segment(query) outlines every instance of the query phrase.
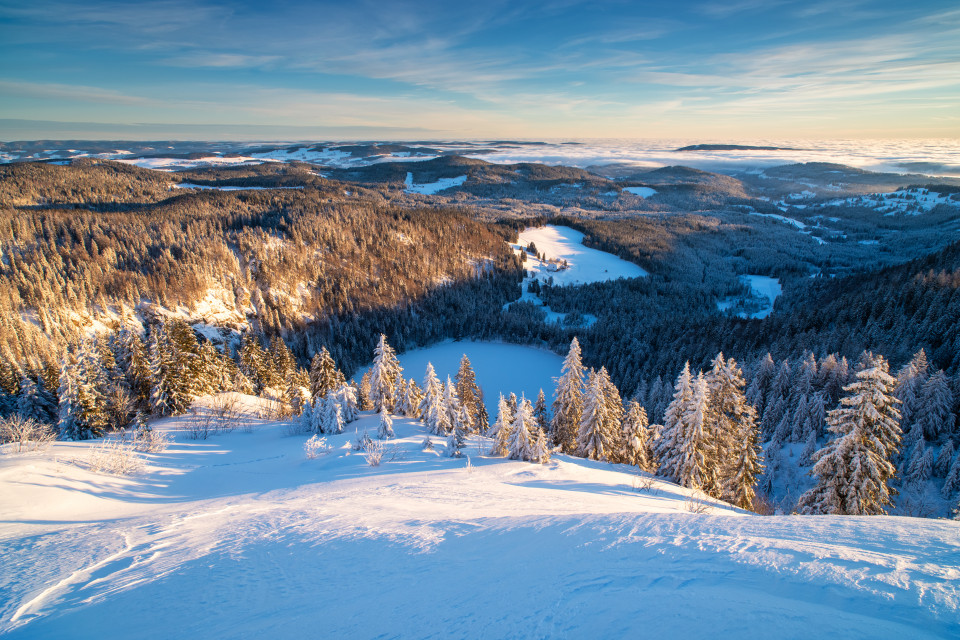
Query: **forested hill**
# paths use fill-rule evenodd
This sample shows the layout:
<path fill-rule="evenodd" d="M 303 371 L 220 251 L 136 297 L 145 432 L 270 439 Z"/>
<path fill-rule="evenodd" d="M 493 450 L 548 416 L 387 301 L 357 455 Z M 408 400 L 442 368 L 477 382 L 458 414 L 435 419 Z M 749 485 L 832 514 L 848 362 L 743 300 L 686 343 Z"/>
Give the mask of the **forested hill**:
<path fill-rule="evenodd" d="M 59 361 L 62 346 L 126 313 L 144 319 L 169 312 L 218 328 L 261 331 L 270 335 L 334 316 L 347 317 L 373 309 L 405 307 L 442 287 L 502 276 L 515 288 L 518 263 L 499 232 L 449 208 L 394 207 L 376 198 L 348 198 L 340 184 L 327 182 L 299 189 L 226 191 L 177 189 L 172 185 L 194 178 L 88 160 L 69 167 L 28 163 L 0 167 L 0 247 L 0 346 L 4 359 L 18 362 Z M 276 171 L 299 171 L 298 167 L 276 167 Z"/>

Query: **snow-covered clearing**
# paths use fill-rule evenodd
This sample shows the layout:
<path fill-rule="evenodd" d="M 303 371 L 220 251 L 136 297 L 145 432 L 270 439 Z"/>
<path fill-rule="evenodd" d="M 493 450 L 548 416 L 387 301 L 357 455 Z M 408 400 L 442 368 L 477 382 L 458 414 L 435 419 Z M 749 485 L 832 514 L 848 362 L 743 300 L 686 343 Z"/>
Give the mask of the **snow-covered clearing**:
<path fill-rule="evenodd" d="M 534 243 L 538 252 L 544 255 L 546 262 L 540 260 L 535 256 L 529 254 L 524 265 L 528 272 L 542 280 L 551 277 L 556 285 L 583 284 L 621 278 L 631 278 L 648 276 L 647 272 L 639 266 L 621 259 L 615 255 L 587 247 L 583 245 L 584 234 L 569 227 L 549 225 L 544 227 L 528 228 L 520 233 L 518 243 L 513 247 L 518 250 L 526 248 L 530 242 Z M 568 267 L 558 271 L 557 263 L 565 260 Z"/>
<path fill-rule="evenodd" d="M 645 277 L 649 274 L 640 267 L 611 254 L 584 246 L 582 233 L 569 227 L 548 225 L 543 227 L 527 228 L 519 234 L 518 243 L 510 245 L 515 251 L 527 253 L 524 266 L 528 273 L 522 284 L 523 291 L 520 301 L 530 302 L 543 308 L 547 312 L 546 322 L 563 322 L 568 314 L 556 312 L 546 306 L 538 295 L 528 290 L 530 283 L 538 279 L 544 283 L 550 277 L 556 285 L 576 285 L 621 278 Z M 544 260 L 526 250 L 532 241 L 538 252 Z M 597 321 L 595 316 L 586 315 L 583 323 L 588 326 Z"/>
<path fill-rule="evenodd" d="M 749 214 L 773 219 L 778 220 L 795 227 L 800 230 L 806 229 L 807 225 L 804 223 L 789 217 L 776 214 L 767 214 L 751 211 Z"/>
<path fill-rule="evenodd" d="M 519 397 L 523 392 L 532 402 L 536 400 L 538 391 L 542 388 L 550 401 L 555 378 L 561 374 L 562 357 L 544 349 L 504 343 L 466 341 L 442 343 L 426 348 L 409 351 L 398 356 L 407 378 L 413 377 L 418 383 L 422 382 L 427 363 L 431 362 L 441 380 L 445 380 L 448 375 L 453 378 L 458 370 L 461 357 L 466 353 L 476 374 L 477 381 L 484 393 L 484 402 L 492 419 L 495 418 L 499 393 L 506 395 L 513 391 Z"/>
<path fill-rule="evenodd" d="M 960 197 L 937 193 L 922 188 L 902 189 L 894 192 L 873 194 L 828 201 L 819 206 L 859 206 L 872 208 L 881 213 L 887 214 L 902 213 L 910 215 L 917 215 L 931 211 L 935 207 L 942 204 L 960 206 Z"/>
<path fill-rule="evenodd" d="M 345 435 L 326 436 L 332 452 L 309 461 L 302 452 L 307 435 L 286 436 L 283 424 L 252 419 L 250 434 L 240 430 L 195 442 L 176 429 L 190 418 L 160 420 L 154 427 L 174 433 L 176 440 L 165 453 L 146 454 L 147 468 L 137 476 L 117 477 L 94 473 L 84 466 L 97 443 L 58 443 L 47 453 L 0 457 L 0 554 L 0 628 L 11 638 L 115 638 L 410 637 L 506 637 L 949 638 L 960 634 L 960 530 L 957 522 L 889 517 L 760 517 L 689 501 L 687 491 L 659 480 L 648 481 L 625 468 L 558 455 L 545 466 L 478 455 L 476 436 L 467 445 L 469 460 L 444 457 L 442 440 L 434 438 L 436 451 L 422 451 L 423 427 L 397 417 L 383 464 L 371 468 L 350 446 L 355 429 L 375 431 L 377 418 L 366 413 Z"/>
<path fill-rule="evenodd" d="M 724 311 L 732 308 L 745 307 L 741 310 L 738 310 L 736 315 L 743 318 L 761 319 L 767 317 L 772 311 L 775 300 L 782 292 L 782 286 L 778 279 L 759 275 L 743 275 L 739 278 L 749 285 L 755 298 L 765 299 L 763 306 L 758 310 L 746 306 L 747 301 L 735 298 L 717 302 L 718 310 Z"/>
<path fill-rule="evenodd" d="M 463 185 L 467 179 L 466 175 L 460 176 L 453 178 L 442 178 L 435 182 L 431 183 L 415 184 L 413 181 L 413 174 L 407 171 L 405 182 L 406 187 L 404 192 L 413 194 L 432 195 L 453 187 Z"/>
<path fill-rule="evenodd" d="M 647 198 L 652 196 L 657 193 L 653 188 L 647 187 L 627 187 L 622 190 L 642 198 Z"/>

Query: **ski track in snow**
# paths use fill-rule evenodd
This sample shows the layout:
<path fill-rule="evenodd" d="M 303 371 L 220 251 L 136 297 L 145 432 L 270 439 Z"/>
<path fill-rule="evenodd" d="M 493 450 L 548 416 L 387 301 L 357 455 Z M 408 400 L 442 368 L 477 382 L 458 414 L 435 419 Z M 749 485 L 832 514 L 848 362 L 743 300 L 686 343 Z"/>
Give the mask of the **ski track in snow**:
<path fill-rule="evenodd" d="M 0 457 L 0 555 L 0 630 L 13 638 L 103 638 L 105 628 L 116 637 L 168 638 L 174 633 L 216 638 L 290 637 L 317 634 L 333 637 L 620 637 L 640 632 L 649 637 L 805 638 L 826 635 L 854 638 L 948 638 L 960 634 L 960 526 L 955 522 L 886 517 L 758 517 L 719 504 L 703 515 L 686 511 L 688 491 L 657 479 L 652 489 L 635 489 L 636 475 L 626 468 L 559 456 L 544 466 L 477 455 L 477 437 L 465 449 L 471 460 L 443 457 L 443 439 L 435 437 L 436 452 L 422 452 L 423 426 L 396 417 L 397 438 L 386 445 L 403 453 L 375 469 L 349 448 L 356 429 L 376 429 L 377 417 L 366 414 L 343 435 L 326 437 L 334 451 L 313 461 L 302 457 L 303 436 L 284 436 L 282 424 L 258 422 L 252 433 L 233 432 L 202 441 L 177 440 L 165 453 L 150 455 L 146 472 L 130 479 L 93 474 L 74 461 L 90 453 L 89 443 L 57 443 L 52 454 Z M 155 425 L 162 430 L 175 429 L 183 419 L 165 419 Z"/>

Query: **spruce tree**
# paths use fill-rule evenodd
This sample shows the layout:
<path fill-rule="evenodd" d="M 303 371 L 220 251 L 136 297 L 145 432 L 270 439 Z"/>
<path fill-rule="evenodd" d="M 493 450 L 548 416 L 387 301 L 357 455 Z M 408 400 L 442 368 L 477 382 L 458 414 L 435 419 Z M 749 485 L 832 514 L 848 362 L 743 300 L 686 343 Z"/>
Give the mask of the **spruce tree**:
<path fill-rule="evenodd" d="M 533 455 L 534 435 L 536 427 L 536 421 L 533 415 L 533 406 L 524 396 L 520 401 L 510 429 L 508 444 L 509 457 L 512 459 L 530 461 Z"/>
<path fill-rule="evenodd" d="M 379 416 L 378 439 L 386 439 L 396 437 L 392 425 L 392 418 L 385 402 L 381 402 L 381 408 L 379 412 Z"/>
<path fill-rule="evenodd" d="M 684 418 L 689 412 L 693 397 L 692 379 L 690 371 L 689 362 L 687 362 L 677 380 L 673 399 L 666 409 L 660 438 L 656 442 L 655 452 L 659 463 L 658 474 L 675 482 L 680 482 L 683 461 L 683 447 L 686 436 Z"/>
<path fill-rule="evenodd" d="M 446 413 L 443 404 L 443 386 L 437 377 L 432 364 L 428 362 L 423 383 L 424 395 L 418 411 L 420 418 L 432 433 L 439 434 L 442 423 L 442 416 Z"/>
<path fill-rule="evenodd" d="M 505 456 L 509 455 L 509 446 L 511 427 L 513 420 L 513 415 L 507 402 L 503 395 L 500 393 L 498 405 L 498 413 L 495 421 L 488 431 L 487 436 L 493 440 L 492 444 L 490 454 L 497 456 Z"/>
<path fill-rule="evenodd" d="M 82 427 L 80 414 L 81 410 L 79 402 L 76 375 L 76 362 L 73 354 L 67 351 L 62 360 L 59 378 L 58 401 L 58 424 L 59 438 L 65 440 L 80 440 Z"/>
<path fill-rule="evenodd" d="M 459 368 L 455 378 L 455 389 L 461 405 L 468 413 L 471 432 L 479 426 L 480 409 L 483 403 L 483 394 L 476 380 L 476 375 L 466 354 L 463 354 L 459 364 Z"/>
<path fill-rule="evenodd" d="M 581 420 L 583 408 L 583 366 L 581 360 L 581 352 L 578 340 L 573 338 L 567 355 L 563 363 L 561 376 L 557 380 L 557 385 L 553 407 L 553 420 L 552 429 L 554 440 L 554 444 L 559 445 L 564 453 L 574 453 L 577 448 L 577 435 Z"/>
<path fill-rule="evenodd" d="M 942 498 L 949 499 L 957 493 L 960 489 L 960 452 L 954 458 L 946 476 L 941 491 Z"/>
<path fill-rule="evenodd" d="M 650 471 L 652 467 L 649 457 L 649 444 L 648 421 L 645 409 L 637 401 L 629 401 L 627 408 L 626 415 L 623 422 L 622 436 L 623 448 L 620 457 L 623 463 L 638 467 L 642 471 Z"/>
<path fill-rule="evenodd" d="M 737 427 L 738 433 L 733 442 L 733 448 L 735 455 L 734 474 L 725 481 L 724 498 L 736 506 L 748 510 L 754 510 L 755 490 L 759 477 L 764 471 L 759 432 L 753 407 L 749 405 L 745 405 L 744 411 L 739 420 Z"/>
<path fill-rule="evenodd" d="M 684 425 L 680 457 L 679 484 L 688 488 L 705 490 L 718 485 L 717 470 L 710 458 L 713 447 L 710 442 L 709 425 L 709 390 L 705 377 L 699 372 L 692 384 L 692 397 L 682 417 Z"/>
<path fill-rule="evenodd" d="M 926 439 L 932 442 L 936 442 L 953 431 L 954 423 L 954 416 L 952 412 L 954 398 L 947 378 L 942 370 L 929 377 L 921 389 L 921 400 L 919 414 L 917 418 L 922 425 L 924 435 Z"/>
<path fill-rule="evenodd" d="M 538 425 L 545 433 L 549 430 L 549 421 L 547 413 L 547 409 L 545 395 L 541 387 L 539 391 L 536 402 L 534 406 L 534 415 Z"/>
<path fill-rule="evenodd" d="M 380 413 L 384 406 L 388 411 L 392 411 L 397 398 L 398 389 L 396 387 L 397 378 L 402 374 L 402 369 L 393 349 L 387 342 L 385 334 L 381 334 L 376 348 L 374 352 L 374 358 L 369 379 L 370 388 L 369 397 L 373 410 Z"/>
<path fill-rule="evenodd" d="M 533 442 L 530 454 L 530 461 L 540 464 L 546 464 L 550 459 L 550 448 L 546 434 L 543 428 L 538 424 L 535 429 L 535 434 L 533 438 Z"/>
<path fill-rule="evenodd" d="M 841 406 L 829 412 L 827 420 L 828 430 L 837 435 L 825 447 L 814 454 L 814 466 L 810 473 L 818 480 L 813 488 L 801 496 L 798 507 L 802 513 L 853 515 L 872 515 L 884 513 L 894 491 L 888 485 L 897 472 L 891 461 L 898 451 L 901 439 L 900 414 L 896 406 L 898 401 L 893 395 L 896 381 L 888 372 L 888 365 L 882 357 L 867 354 L 863 360 L 864 366 L 856 375 L 856 381 L 843 388 L 847 395 L 841 398 Z"/>

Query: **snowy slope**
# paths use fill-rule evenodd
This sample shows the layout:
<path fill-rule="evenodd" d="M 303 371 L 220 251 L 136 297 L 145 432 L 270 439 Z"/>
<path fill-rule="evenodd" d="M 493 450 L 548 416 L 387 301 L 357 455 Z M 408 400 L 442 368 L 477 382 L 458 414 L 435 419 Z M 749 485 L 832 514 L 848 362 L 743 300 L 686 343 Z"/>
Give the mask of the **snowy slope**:
<path fill-rule="evenodd" d="M 477 439 L 470 440 L 468 461 L 421 450 L 422 427 L 398 417 L 393 460 L 373 469 L 350 446 L 354 428 L 375 428 L 376 417 L 365 416 L 344 435 L 327 437 L 333 452 L 312 461 L 302 455 L 305 436 L 286 436 L 282 424 L 253 420 L 251 434 L 238 431 L 203 441 L 177 440 L 166 452 L 152 455 L 143 474 L 123 479 L 94 473 L 82 467 L 91 443 L 58 443 L 50 453 L 0 457 L 0 585 L 0 629 L 10 638 L 116 638 L 409 637 L 637 637 L 806 638 L 826 635 L 849 638 L 948 638 L 959 634 L 960 532 L 957 522 L 881 517 L 759 517 L 718 506 L 697 514 L 684 490 L 657 480 L 649 488 L 630 470 L 561 456 L 543 466 L 477 455 Z M 175 429 L 187 418 L 159 421 L 160 429 Z"/>

